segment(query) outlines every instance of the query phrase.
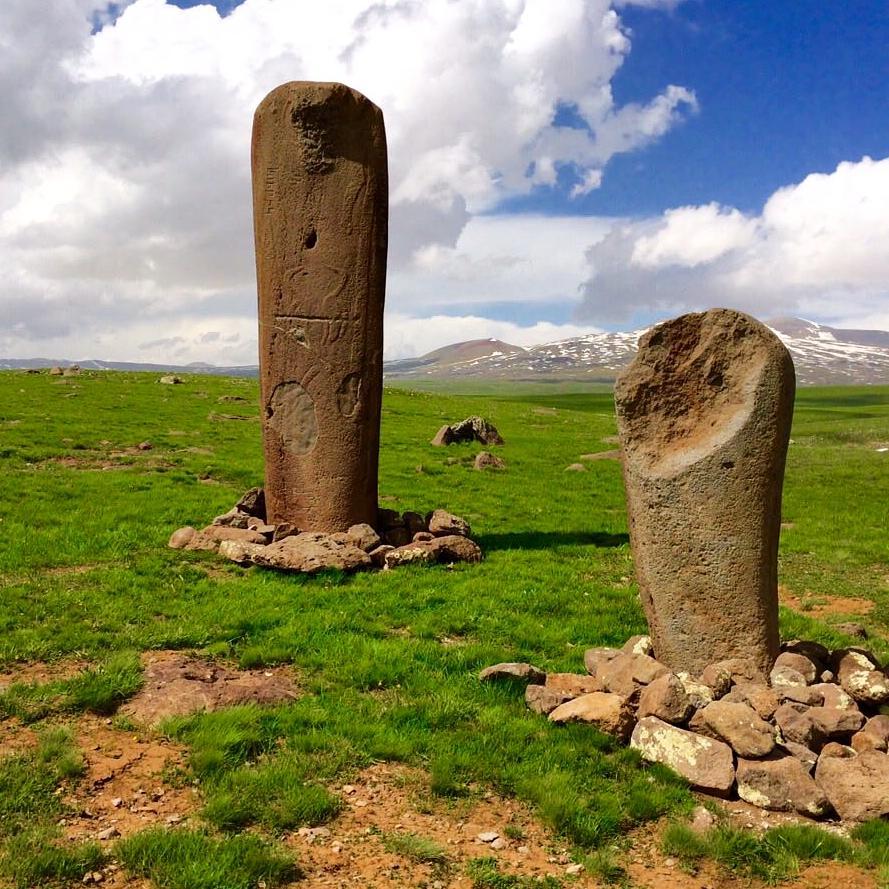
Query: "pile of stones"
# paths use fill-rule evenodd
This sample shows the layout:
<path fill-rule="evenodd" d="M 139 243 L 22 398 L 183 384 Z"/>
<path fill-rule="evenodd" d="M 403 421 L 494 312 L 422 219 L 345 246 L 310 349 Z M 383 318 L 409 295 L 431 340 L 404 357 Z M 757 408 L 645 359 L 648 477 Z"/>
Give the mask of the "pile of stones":
<path fill-rule="evenodd" d="M 231 510 L 215 518 L 212 524 L 200 530 L 187 526 L 173 532 L 168 546 L 177 549 L 213 551 L 234 562 L 246 566 L 255 564 L 283 570 L 312 574 L 333 568 L 348 572 L 365 569 L 389 569 L 408 564 L 479 562 L 482 557 L 481 548 L 470 538 L 471 528 L 465 520 L 444 510 L 434 510 L 424 517 L 420 513 L 378 509 L 376 528 L 368 524 L 355 524 L 343 532 L 330 533 L 302 531 L 290 523 L 267 524 L 264 490 L 256 487 L 244 494 Z"/>
<path fill-rule="evenodd" d="M 448 424 L 441 426 L 429 444 L 437 447 L 460 443 L 477 442 L 487 445 L 503 445 L 504 441 L 497 428 L 486 419 L 480 416 L 471 416 L 455 424 Z"/>
<path fill-rule="evenodd" d="M 735 658 L 708 665 L 699 676 L 670 670 L 654 658 L 649 636 L 636 636 L 619 649 L 595 648 L 585 651 L 586 674 L 546 673 L 529 664 L 498 664 L 481 672 L 482 681 L 512 680 L 526 684 L 525 698 L 528 707 L 556 724 L 588 723 L 637 749 L 644 759 L 670 766 L 697 789 L 726 799 L 735 795 L 754 806 L 819 818 L 837 816 L 843 820 L 860 821 L 889 815 L 889 716 L 879 711 L 889 700 L 889 677 L 872 654 L 856 647 L 831 651 L 816 642 L 785 642 L 767 678 L 751 659 Z"/>

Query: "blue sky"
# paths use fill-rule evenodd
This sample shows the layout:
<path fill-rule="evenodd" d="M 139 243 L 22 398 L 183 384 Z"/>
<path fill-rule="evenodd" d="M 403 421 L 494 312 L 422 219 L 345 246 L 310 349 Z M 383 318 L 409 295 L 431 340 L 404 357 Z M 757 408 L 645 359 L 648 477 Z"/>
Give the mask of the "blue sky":
<path fill-rule="evenodd" d="M 385 112 L 390 158 L 390 250 L 386 329 L 387 357 L 402 357 L 462 339 L 491 335 L 525 345 L 605 329 L 632 329 L 687 311 L 727 304 L 765 318 L 792 313 L 839 326 L 889 327 L 889 3 L 866 0 L 849 3 L 804 0 L 428 0 L 411 4 L 385 0 L 218 0 L 214 7 L 192 0 L 57 0 L 35 21 L 32 0 L 2 0 L 0 33 L 13 34 L 15 50 L 0 63 L 0 114 L 19 125 L 0 134 L 0 262 L 6 270 L 0 354 L 250 363 L 256 354 L 249 155 L 251 111 L 266 92 L 285 79 L 343 80 L 375 100 Z"/>

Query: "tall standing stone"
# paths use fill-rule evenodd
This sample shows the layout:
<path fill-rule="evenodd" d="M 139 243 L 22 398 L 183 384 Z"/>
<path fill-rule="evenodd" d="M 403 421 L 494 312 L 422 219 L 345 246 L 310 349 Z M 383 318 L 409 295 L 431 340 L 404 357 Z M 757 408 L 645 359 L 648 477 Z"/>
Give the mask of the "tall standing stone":
<path fill-rule="evenodd" d="M 637 356 L 616 382 L 615 394 L 618 428 L 623 454 L 631 540 L 642 599 L 658 660 L 676 671 L 698 673 L 711 662 L 746 656 L 767 676 L 778 651 L 777 557 L 783 476 L 793 408 L 795 377 L 791 356 L 778 338 L 757 320 L 732 310 L 716 309 L 687 315 L 656 326 L 640 339 Z"/>
<path fill-rule="evenodd" d="M 259 104 L 254 117 L 252 157 L 256 259 L 259 302 L 259 343 L 262 420 L 265 457 L 268 522 L 290 522 L 302 530 L 337 531 L 359 523 L 376 523 L 379 432 L 382 385 L 382 332 L 387 244 L 388 184 L 386 142 L 381 110 L 358 92 L 338 83 L 290 82 L 276 88 Z"/>

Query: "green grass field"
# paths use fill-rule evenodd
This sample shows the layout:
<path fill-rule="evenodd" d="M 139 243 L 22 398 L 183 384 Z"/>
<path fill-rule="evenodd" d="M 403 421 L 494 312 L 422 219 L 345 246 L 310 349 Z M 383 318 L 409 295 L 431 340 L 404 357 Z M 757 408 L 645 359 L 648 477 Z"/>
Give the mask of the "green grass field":
<path fill-rule="evenodd" d="M 292 663 L 305 694 L 287 707 L 236 710 L 176 720 L 164 730 L 189 746 L 191 775 L 200 782 L 206 828 L 128 837 L 114 853 L 130 873 L 183 889 L 281 884 L 298 874 L 272 843 L 282 831 L 336 817 L 340 801 L 327 787 L 374 761 L 404 762 L 424 768 L 432 795 L 458 798 L 486 787 L 528 801 L 547 825 L 615 880 L 621 868 L 605 855 L 635 825 L 688 811 L 695 801 L 679 779 L 661 768 L 642 768 L 635 753 L 584 727 L 555 728 L 525 710 L 520 692 L 478 684 L 477 670 L 499 660 L 529 660 L 548 670 L 580 671 L 585 646 L 617 644 L 645 629 L 634 582 L 619 466 L 613 459 L 591 462 L 583 474 L 564 471 L 583 454 L 615 448 L 611 393 L 504 384 L 474 394 L 387 389 L 384 400 L 380 488 L 382 506 L 404 510 L 442 507 L 468 518 L 486 557 L 480 566 L 433 567 L 310 579 L 224 564 L 212 555 L 167 550 L 168 535 L 180 525 L 205 525 L 263 477 L 255 381 L 194 376 L 180 386 L 160 385 L 152 374 L 97 373 L 65 378 L 4 372 L 0 377 L 0 670 L 35 661 L 86 660 L 93 669 L 43 686 L 14 685 L 0 697 L 0 714 L 50 730 L 84 710 L 107 713 L 139 687 L 137 653 L 151 649 L 189 649 L 249 666 Z M 873 649 L 889 656 L 889 451 L 889 388 L 824 388 L 799 391 L 787 469 L 779 576 L 797 608 L 782 610 L 782 633 L 835 645 L 849 641 L 833 628 L 851 618 L 869 628 Z M 59 812 L 47 803 L 35 819 L 5 818 L 0 825 L 0 871 L 11 884 L 32 886 L 30 847 L 59 853 L 45 864 L 44 884 L 80 878 L 96 850 L 64 848 L 52 832 Z M 428 441 L 440 425 L 474 413 L 493 420 L 505 438 L 503 472 L 473 471 L 474 446 L 430 447 Z M 40 750 L 5 758 L 0 781 L 33 805 L 78 774 L 60 752 L 35 787 L 21 777 Z M 219 864 L 213 874 L 189 876 L 192 862 L 210 856 Z"/>

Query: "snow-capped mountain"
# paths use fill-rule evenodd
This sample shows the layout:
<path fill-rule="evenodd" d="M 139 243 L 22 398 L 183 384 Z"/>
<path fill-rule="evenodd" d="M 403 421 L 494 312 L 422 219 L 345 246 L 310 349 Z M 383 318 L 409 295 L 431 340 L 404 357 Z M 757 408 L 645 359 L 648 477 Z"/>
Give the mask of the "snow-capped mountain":
<path fill-rule="evenodd" d="M 387 363 L 385 373 L 389 379 L 427 379 L 480 376 L 510 379 L 554 379 L 612 382 L 617 373 L 632 360 L 643 329 L 630 332 L 592 334 L 524 349 L 495 340 L 478 340 L 446 347 L 419 358 Z M 794 360 L 799 385 L 849 384 L 889 384 L 889 332 L 839 329 L 796 318 L 781 318 L 766 322 L 788 347 Z"/>

